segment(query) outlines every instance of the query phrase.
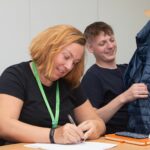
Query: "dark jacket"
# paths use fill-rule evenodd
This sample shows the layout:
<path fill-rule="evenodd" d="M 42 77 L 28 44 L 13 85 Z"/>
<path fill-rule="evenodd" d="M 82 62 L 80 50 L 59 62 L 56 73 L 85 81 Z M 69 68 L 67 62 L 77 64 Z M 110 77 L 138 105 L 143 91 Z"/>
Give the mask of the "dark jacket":
<path fill-rule="evenodd" d="M 133 83 L 143 83 L 147 84 L 149 90 L 150 88 L 150 21 L 147 22 L 147 23 L 137 35 L 136 38 L 137 48 L 133 56 L 130 61 L 124 77 L 125 84 L 128 89 Z M 148 97 L 147 100 L 137 100 L 133 102 L 132 101 L 129 105 L 128 112 L 129 110 L 129 121 L 128 126 L 130 131 L 131 130 L 133 132 L 149 134 L 150 132 L 150 97 Z"/>

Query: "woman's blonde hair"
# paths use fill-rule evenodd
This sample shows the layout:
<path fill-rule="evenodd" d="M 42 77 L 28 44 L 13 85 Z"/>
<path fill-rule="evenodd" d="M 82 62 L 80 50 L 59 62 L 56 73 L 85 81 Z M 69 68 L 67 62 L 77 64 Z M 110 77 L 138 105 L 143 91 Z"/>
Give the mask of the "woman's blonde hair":
<path fill-rule="evenodd" d="M 72 43 L 76 43 L 84 46 L 86 42 L 86 41 L 82 32 L 72 26 L 68 25 L 57 25 L 52 27 L 51 27 L 40 33 L 33 39 L 30 45 L 30 52 L 32 59 L 36 64 L 40 72 L 43 73 L 46 78 L 50 79 L 51 74 L 52 72 L 53 64 L 53 60 L 54 56 L 60 52 L 63 48 Z M 80 81 L 81 76 L 83 75 L 84 67 L 84 54 L 82 57 L 81 61 L 77 64 L 74 67 L 74 68 L 63 78 L 67 80 L 72 87 L 74 87 L 78 85 Z"/>

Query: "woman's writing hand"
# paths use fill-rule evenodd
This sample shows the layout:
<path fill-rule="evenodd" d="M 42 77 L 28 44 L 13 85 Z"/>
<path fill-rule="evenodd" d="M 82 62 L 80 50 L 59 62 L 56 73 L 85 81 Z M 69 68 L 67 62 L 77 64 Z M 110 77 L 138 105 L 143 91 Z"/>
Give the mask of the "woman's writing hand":
<path fill-rule="evenodd" d="M 75 125 L 73 124 L 68 123 L 63 126 L 59 127 L 55 129 L 54 138 L 55 143 L 64 144 L 70 144 L 79 143 L 83 141 L 84 134 L 83 133 L 81 129 Z"/>

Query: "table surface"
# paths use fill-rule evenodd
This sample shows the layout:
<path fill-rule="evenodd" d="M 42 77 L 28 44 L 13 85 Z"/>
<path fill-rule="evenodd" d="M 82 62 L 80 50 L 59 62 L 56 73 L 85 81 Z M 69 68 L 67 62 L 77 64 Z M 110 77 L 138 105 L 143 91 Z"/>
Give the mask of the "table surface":
<path fill-rule="evenodd" d="M 144 146 L 137 145 L 124 143 L 117 142 L 109 140 L 107 140 L 103 137 L 99 138 L 98 140 L 94 140 L 94 141 L 99 142 L 103 142 L 117 144 L 117 146 L 110 149 L 111 150 L 150 150 L 150 145 Z M 30 148 L 24 147 L 24 144 L 26 143 L 20 143 L 18 144 L 14 144 L 2 146 L 0 146 L 0 150 L 39 150 L 41 149 Z"/>

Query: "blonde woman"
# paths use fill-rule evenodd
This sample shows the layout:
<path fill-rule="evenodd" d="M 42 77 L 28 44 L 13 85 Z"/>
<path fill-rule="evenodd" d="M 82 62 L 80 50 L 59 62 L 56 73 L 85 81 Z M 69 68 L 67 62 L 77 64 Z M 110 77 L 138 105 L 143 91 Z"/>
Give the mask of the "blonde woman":
<path fill-rule="evenodd" d="M 27 62 L 23 62 L 9 67 L 2 73 L 0 80 L 0 138 L 4 139 L 8 142 L 31 142 L 54 143 L 68 144 L 81 142 L 86 139 L 95 139 L 104 133 L 105 129 L 104 123 L 96 114 L 86 96 L 82 92 L 82 90 L 79 84 L 80 79 L 83 73 L 84 65 L 84 53 L 85 39 L 82 33 L 77 29 L 69 25 L 56 25 L 45 30 L 35 37 L 31 43 L 30 48 L 30 52 L 32 60 Z M 68 118 L 68 114 L 72 116 L 76 120 L 76 124 L 71 124 Z"/>

